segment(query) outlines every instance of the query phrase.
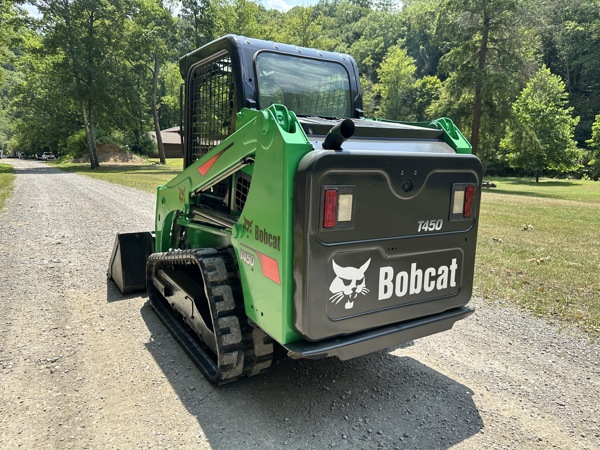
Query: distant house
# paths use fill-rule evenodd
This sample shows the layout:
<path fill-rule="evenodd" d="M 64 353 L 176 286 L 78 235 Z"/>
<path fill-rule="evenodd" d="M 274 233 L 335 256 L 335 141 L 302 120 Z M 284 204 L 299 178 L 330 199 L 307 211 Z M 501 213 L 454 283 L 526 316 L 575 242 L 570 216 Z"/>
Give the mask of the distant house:
<path fill-rule="evenodd" d="M 183 156 L 183 152 L 181 142 L 181 138 L 179 132 L 181 127 L 177 126 L 172 128 L 161 130 L 161 135 L 165 152 L 165 158 L 180 158 Z M 156 143 L 156 132 L 150 132 L 151 139 Z M 158 153 L 158 149 L 156 152 Z"/>

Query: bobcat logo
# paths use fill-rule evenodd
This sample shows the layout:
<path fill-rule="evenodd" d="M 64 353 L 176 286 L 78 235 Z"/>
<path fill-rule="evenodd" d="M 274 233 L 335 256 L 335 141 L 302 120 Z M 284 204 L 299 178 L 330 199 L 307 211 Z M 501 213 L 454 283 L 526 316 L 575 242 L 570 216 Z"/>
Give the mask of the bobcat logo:
<path fill-rule="evenodd" d="M 246 233 L 246 234 L 250 234 L 252 229 L 253 224 L 253 220 L 251 221 L 250 221 L 244 217 L 244 223 L 243 228 Z"/>
<path fill-rule="evenodd" d="M 332 260 L 333 267 L 336 277 L 332 282 L 329 289 L 333 295 L 329 298 L 331 302 L 337 305 L 342 300 L 346 300 L 345 309 L 351 309 L 354 305 L 354 300 L 359 294 L 365 295 L 370 291 L 366 286 L 365 273 L 369 266 L 371 258 L 359 268 L 349 267 L 341 267 Z"/>

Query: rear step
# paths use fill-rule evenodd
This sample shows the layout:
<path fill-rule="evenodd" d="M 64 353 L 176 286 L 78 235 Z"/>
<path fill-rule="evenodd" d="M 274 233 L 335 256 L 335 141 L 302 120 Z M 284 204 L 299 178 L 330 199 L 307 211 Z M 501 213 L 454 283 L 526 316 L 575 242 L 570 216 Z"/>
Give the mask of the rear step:
<path fill-rule="evenodd" d="M 346 336 L 337 337 L 315 342 L 302 341 L 286 344 L 285 347 L 288 351 L 288 356 L 295 359 L 303 358 L 316 359 L 335 356 L 342 360 L 346 360 L 379 350 L 400 345 L 407 342 L 443 331 L 451 329 L 454 323 L 471 315 L 475 311 L 469 307 L 460 307 L 437 314 L 395 324 Z"/>

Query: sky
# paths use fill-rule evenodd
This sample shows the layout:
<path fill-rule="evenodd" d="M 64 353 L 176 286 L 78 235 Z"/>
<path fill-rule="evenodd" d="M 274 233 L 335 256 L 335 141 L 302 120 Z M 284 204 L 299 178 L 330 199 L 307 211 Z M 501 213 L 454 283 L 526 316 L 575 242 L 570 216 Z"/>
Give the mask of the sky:
<path fill-rule="evenodd" d="M 316 4 L 319 0 L 259 0 L 266 8 L 271 9 L 276 9 L 285 12 L 287 11 L 295 6 L 310 6 Z"/>

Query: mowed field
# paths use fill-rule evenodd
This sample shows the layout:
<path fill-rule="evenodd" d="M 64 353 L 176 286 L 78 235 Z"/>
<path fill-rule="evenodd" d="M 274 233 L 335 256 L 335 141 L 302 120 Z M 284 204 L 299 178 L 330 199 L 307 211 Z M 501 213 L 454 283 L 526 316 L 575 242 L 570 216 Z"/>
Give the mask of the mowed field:
<path fill-rule="evenodd" d="M 600 209 L 600 181 L 541 179 L 537 184 L 534 179 L 516 178 L 485 178 L 495 184 L 495 188 L 484 189 L 482 195 L 474 294 L 495 303 L 513 304 L 560 322 L 566 326 L 575 326 L 592 335 L 600 336 L 600 255 L 599 251 Z M 150 160 L 148 165 L 103 165 L 100 170 L 92 171 L 84 164 L 56 163 L 59 168 L 151 192 L 159 185 L 165 183 L 181 171 L 182 159 L 169 159 L 166 166 L 157 165 L 155 160 Z"/>
<path fill-rule="evenodd" d="M 476 268 L 476 294 L 490 300 L 517 304 L 536 313 L 574 325 L 594 335 L 600 335 L 600 257 L 599 250 L 600 210 L 600 182 L 577 180 L 541 179 L 538 184 L 533 179 L 512 178 L 489 179 L 498 187 L 484 190 L 482 197 Z"/>

